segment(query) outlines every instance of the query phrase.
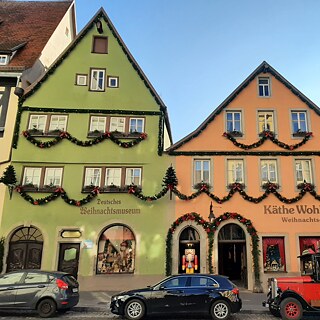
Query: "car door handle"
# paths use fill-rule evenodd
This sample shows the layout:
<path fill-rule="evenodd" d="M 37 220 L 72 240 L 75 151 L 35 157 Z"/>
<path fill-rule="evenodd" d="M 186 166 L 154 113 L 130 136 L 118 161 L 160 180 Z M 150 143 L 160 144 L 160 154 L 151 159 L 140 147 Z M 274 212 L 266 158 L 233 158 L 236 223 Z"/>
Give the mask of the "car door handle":
<path fill-rule="evenodd" d="M 40 288 L 44 288 L 46 286 L 44 285 L 39 285 L 36 287 Z"/>

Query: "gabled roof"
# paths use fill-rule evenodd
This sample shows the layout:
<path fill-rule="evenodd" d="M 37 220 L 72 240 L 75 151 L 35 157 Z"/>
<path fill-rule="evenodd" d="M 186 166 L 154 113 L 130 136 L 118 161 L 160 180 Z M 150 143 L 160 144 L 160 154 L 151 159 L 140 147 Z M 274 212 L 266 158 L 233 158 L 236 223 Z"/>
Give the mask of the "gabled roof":
<path fill-rule="evenodd" d="M 96 22 L 100 19 L 104 19 L 118 43 L 127 57 L 131 64 L 138 74 L 159 106 L 164 115 L 166 127 L 168 131 L 171 144 L 172 142 L 172 136 L 168 113 L 166 106 L 146 76 L 132 55 L 122 39 L 103 8 L 101 7 L 93 17 L 88 23 L 81 31 L 74 40 L 64 51 L 56 60 L 43 76 L 37 81 L 27 88 L 24 94 L 23 99 L 27 98 L 27 97 L 32 95 L 41 85 L 41 83 L 45 81 L 62 62 L 72 51 L 81 40 L 91 28 L 96 27 Z"/>
<path fill-rule="evenodd" d="M 30 68 L 39 56 L 49 39 L 68 10 L 73 1 L 67 0 L 65 1 L 0 1 L 0 53 L 10 54 L 16 52 L 14 56 L 7 66 L 0 66 L 0 70 L 18 70 Z"/>
<path fill-rule="evenodd" d="M 233 91 L 214 111 L 213 111 L 197 129 L 171 146 L 166 151 L 170 153 L 177 149 L 182 145 L 196 137 L 206 128 L 209 123 L 213 121 L 216 116 L 225 108 L 228 106 L 228 105 L 243 89 L 261 73 L 268 73 L 272 74 L 275 78 L 283 84 L 290 90 L 307 105 L 312 109 L 320 116 L 320 111 L 319 107 L 315 104 L 295 87 L 271 66 L 264 60 L 234 91 Z"/>

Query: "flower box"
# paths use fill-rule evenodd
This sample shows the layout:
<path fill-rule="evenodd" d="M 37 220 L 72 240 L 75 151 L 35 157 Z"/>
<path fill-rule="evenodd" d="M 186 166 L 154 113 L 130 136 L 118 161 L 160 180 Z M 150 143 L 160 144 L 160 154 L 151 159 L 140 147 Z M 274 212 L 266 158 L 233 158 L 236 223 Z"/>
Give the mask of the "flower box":
<path fill-rule="evenodd" d="M 228 134 L 233 137 L 242 137 L 243 135 L 243 133 L 239 131 L 228 131 Z"/>
<path fill-rule="evenodd" d="M 92 131 L 89 131 L 87 137 L 99 137 L 103 135 L 104 133 L 104 132 L 96 130 Z"/>
<path fill-rule="evenodd" d="M 38 190 L 38 186 L 33 184 L 25 184 L 27 185 L 22 185 L 22 190 L 25 192 L 37 192 Z"/>

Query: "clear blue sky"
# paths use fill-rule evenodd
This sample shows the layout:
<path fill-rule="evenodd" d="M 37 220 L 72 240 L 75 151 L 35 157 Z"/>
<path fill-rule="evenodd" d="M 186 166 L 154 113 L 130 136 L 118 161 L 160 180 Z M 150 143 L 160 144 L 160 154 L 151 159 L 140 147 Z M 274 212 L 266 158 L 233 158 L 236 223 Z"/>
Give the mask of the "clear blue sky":
<path fill-rule="evenodd" d="M 271 0 L 267 1 L 251 0 L 76 0 L 78 30 L 79 32 L 102 6 L 106 11 L 122 38 L 168 108 L 174 142 L 179 140 L 197 128 L 212 111 L 263 61 L 266 61 L 310 99 L 320 107 L 320 0 Z"/>

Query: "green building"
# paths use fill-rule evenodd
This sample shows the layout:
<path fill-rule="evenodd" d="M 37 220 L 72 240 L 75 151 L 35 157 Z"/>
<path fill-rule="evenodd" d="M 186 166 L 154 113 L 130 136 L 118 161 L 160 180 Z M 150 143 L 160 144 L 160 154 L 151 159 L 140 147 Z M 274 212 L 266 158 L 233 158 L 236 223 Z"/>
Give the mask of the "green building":
<path fill-rule="evenodd" d="M 166 235 L 171 223 L 175 218 L 174 200 L 170 201 L 166 172 L 174 160 L 163 152 L 172 142 L 169 120 L 166 107 L 123 42 L 104 10 L 100 9 L 93 18 L 41 79 L 28 89 L 20 100 L 13 143 L 12 162 L 19 184 L 10 197 L 10 193 L 6 191 L 0 235 L 5 236 L 4 271 L 26 268 L 56 269 L 71 272 L 77 276 L 84 287 L 107 285 L 111 288 L 120 289 L 122 284 L 152 281 L 165 274 Z"/>

